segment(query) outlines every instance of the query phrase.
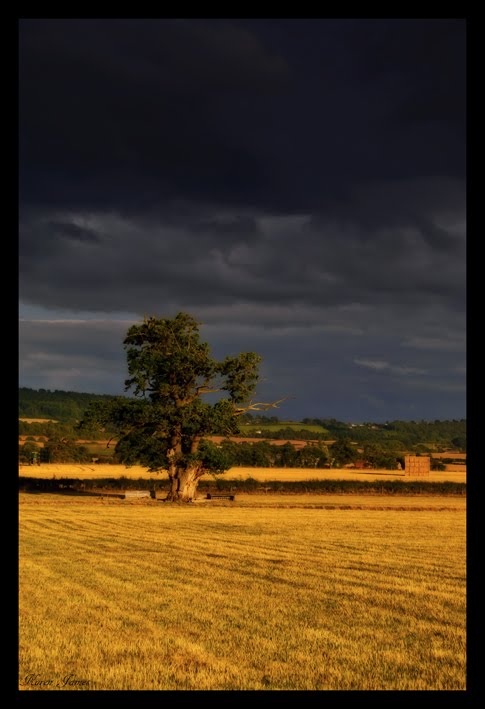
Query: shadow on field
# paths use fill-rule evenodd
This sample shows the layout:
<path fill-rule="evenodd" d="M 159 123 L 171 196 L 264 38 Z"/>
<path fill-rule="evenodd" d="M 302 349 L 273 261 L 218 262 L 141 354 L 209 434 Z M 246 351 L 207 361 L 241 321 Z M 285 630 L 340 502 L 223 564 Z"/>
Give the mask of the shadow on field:
<path fill-rule="evenodd" d="M 98 492 L 94 491 L 88 491 L 69 489 L 41 490 L 43 489 L 22 489 L 21 492 L 26 494 L 37 495 L 58 495 L 80 497 L 105 497 L 123 499 L 125 495 L 117 492 L 101 491 Z"/>
<path fill-rule="evenodd" d="M 348 473 L 359 475 L 368 475 L 385 476 L 389 477 L 390 476 L 398 478 L 403 478 L 407 477 L 404 472 L 384 470 L 382 471 L 370 468 L 368 469 L 349 469 Z"/>

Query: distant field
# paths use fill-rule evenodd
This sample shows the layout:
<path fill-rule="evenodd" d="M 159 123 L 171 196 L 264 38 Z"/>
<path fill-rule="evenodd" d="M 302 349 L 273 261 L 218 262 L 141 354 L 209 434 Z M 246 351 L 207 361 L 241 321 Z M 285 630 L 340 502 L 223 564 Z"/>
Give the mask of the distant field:
<path fill-rule="evenodd" d="M 456 473 L 444 471 L 432 471 L 428 478 L 405 476 L 402 471 L 382 470 L 334 469 L 285 468 L 264 468 L 234 467 L 224 474 L 226 478 L 245 479 L 249 476 L 261 481 L 276 480 L 285 480 L 292 481 L 313 479 L 324 480 L 374 480 L 427 480 L 440 482 L 444 481 L 461 482 L 466 482 L 466 470 L 462 473 Z"/>
<path fill-rule="evenodd" d="M 39 449 L 45 447 L 45 443 L 42 436 L 34 436 L 34 441 L 28 441 L 25 439 L 28 437 L 20 437 L 19 440 L 19 445 L 22 446 L 26 444 L 27 443 L 35 443 Z"/>
<path fill-rule="evenodd" d="M 464 510 L 428 509 L 279 509 L 267 505 L 265 509 L 207 505 L 175 506 L 150 500 L 134 502 L 41 494 L 20 494 L 19 677 L 20 689 L 32 689 L 26 678 L 33 675 L 50 682 L 39 689 L 73 688 L 62 684 L 67 674 L 80 683 L 78 689 L 125 690 L 464 690 L 466 686 L 466 559 Z"/>
<path fill-rule="evenodd" d="M 263 424 L 259 425 L 255 424 L 241 424 L 240 427 L 242 432 L 248 431 L 249 432 L 253 432 L 259 430 L 263 432 L 268 431 L 274 432 L 284 428 L 290 428 L 294 430 L 305 430 L 318 433 L 327 433 L 328 431 L 323 426 L 299 423 L 295 422 L 281 422 L 273 424 Z"/>
<path fill-rule="evenodd" d="M 281 439 L 271 439 L 259 437 L 233 437 L 211 436 L 207 438 L 217 444 L 221 443 L 224 440 L 228 440 L 237 443 L 258 443 L 265 442 L 275 446 L 282 446 L 289 442 L 292 445 L 297 449 L 305 447 L 307 444 L 316 443 L 317 441 L 294 439 L 289 439 L 285 438 Z M 326 440 L 324 441 L 319 441 L 319 443 L 327 444 L 331 444 L 335 442 L 334 440 Z"/>
<path fill-rule="evenodd" d="M 315 479 L 322 480 L 334 480 L 338 479 L 347 480 L 420 480 L 424 479 L 405 476 L 400 471 L 367 470 L 363 471 L 348 469 L 271 468 L 233 467 L 223 475 L 223 479 L 244 479 L 251 477 L 259 481 L 277 480 L 288 481 L 293 481 Z M 39 466 L 19 465 L 19 475 L 26 477 L 49 478 L 54 476 L 59 477 L 75 477 L 81 479 L 90 479 L 111 477 L 144 478 L 160 479 L 161 475 L 150 474 L 147 469 L 141 466 L 135 466 L 128 468 L 122 465 L 96 464 L 43 464 Z M 442 471 L 433 471 L 426 480 L 441 482 L 445 481 L 458 482 L 466 482 L 466 469 L 462 472 Z M 212 476 L 204 476 L 204 479 L 212 479 Z"/>
<path fill-rule="evenodd" d="M 111 443 L 108 448 L 106 442 L 83 442 L 79 444 L 82 445 L 93 457 L 100 456 L 106 456 L 111 457 L 114 453 L 115 443 Z"/>
<path fill-rule="evenodd" d="M 466 453 L 461 453 L 453 451 L 448 451 L 446 452 L 440 452 L 442 453 L 433 452 L 432 455 L 433 458 L 450 458 L 458 460 L 464 460 L 468 457 Z"/>
<path fill-rule="evenodd" d="M 22 421 L 28 423 L 50 423 L 48 422 L 56 423 L 59 421 L 58 420 L 42 418 L 29 418 L 19 417 L 19 421 Z"/>

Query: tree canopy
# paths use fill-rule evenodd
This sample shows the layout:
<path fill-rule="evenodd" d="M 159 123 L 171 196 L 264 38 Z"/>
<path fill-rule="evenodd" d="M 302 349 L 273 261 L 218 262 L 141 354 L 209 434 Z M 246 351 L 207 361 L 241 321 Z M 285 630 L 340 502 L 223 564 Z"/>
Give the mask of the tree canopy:
<path fill-rule="evenodd" d="M 208 343 L 200 341 L 199 324 L 190 314 L 180 313 L 174 318 L 145 317 L 142 323 L 130 327 L 124 340 L 129 375 L 125 382 L 125 390 L 132 390 L 135 399 L 120 397 L 105 401 L 94 402 L 87 411 L 80 426 L 111 425 L 117 432 L 116 452 L 118 459 L 128 465 L 137 463 L 147 466 L 152 473 L 167 470 L 172 484 L 169 499 L 193 500 L 199 478 L 206 472 L 218 474 L 229 468 L 229 459 L 224 450 L 205 440 L 203 436 L 216 435 L 230 436 L 239 433 L 238 419 L 244 412 L 265 410 L 277 406 L 278 402 L 271 403 L 253 402 L 252 398 L 258 381 L 261 357 L 252 351 L 231 355 L 220 361 L 211 357 Z M 203 399 L 208 394 L 217 394 L 219 398 L 214 404 Z"/>

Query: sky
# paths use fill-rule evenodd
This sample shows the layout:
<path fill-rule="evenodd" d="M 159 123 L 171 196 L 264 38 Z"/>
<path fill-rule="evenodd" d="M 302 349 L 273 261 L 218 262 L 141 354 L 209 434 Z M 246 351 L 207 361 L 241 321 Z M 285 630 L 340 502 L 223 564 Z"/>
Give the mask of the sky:
<path fill-rule="evenodd" d="M 220 19 L 22 19 L 19 24 L 19 386 L 121 395 L 127 373 L 122 341 L 129 326 L 146 316 L 171 317 L 181 310 L 196 317 L 215 357 L 254 350 L 263 356 L 257 400 L 287 399 L 275 413 L 283 419 L 332 418 L 350 422 L 465 418 L 466 387 L 466 24 L 465 19 Z"/>

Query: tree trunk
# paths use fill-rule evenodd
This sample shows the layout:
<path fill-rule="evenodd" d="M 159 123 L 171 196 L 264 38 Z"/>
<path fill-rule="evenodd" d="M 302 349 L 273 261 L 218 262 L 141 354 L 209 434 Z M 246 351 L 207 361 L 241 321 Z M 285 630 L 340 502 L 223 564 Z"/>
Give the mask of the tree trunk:
<path fill-rule="evenodd" d="M 182 501 L 191 502 L 195 497 L 196 491 L 199 479 L 204 474 L 199 466 L 188 468 L 177 468 L 173 467 L 169 472 L 170 484 L 170 489 L 166 499 L 168 501 Z"/>

